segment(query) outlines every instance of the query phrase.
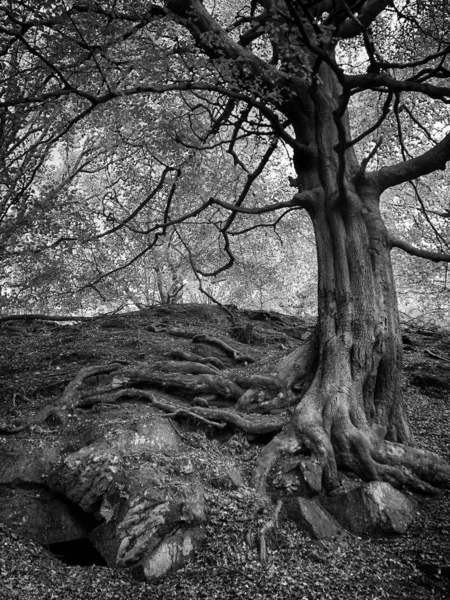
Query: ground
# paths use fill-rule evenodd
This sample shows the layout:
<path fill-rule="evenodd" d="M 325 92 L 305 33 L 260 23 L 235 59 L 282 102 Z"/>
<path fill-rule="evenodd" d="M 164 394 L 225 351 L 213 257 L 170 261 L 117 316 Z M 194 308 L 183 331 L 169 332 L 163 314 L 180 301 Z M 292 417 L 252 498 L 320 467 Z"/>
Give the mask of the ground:
<path fill-rule="evenodd" d="M 250 524 L 253 498 L 249 484 L 237 489 L 206 488 L 208 511 L 207 536 L 201 551 L 181 570 L 152 583 L 135 581 L 129 574 L 98 566 L 68 566 L 44 549 L 0 525 L 0 600 L 61 599 L 68 600 L 98 598 L 123 600 L 204 598 L 209 599 L 339 599 L 448 599 L 450 594 L 450 493 L 446 491 L 436 497 L 420 499 L 420 513 L 404 536 L 372 539 L 355 538 L 338 542 L 314 541 L 282 517 L 266 564 L 262 565 L 254 548 L 245 543 Z M 187 339 L 174 334 L 174 330 L 214 336 L 253 358 L 255 362 L 228 369 L 225 375 L 246 374 L 270 375 L 280 358 L 294 348 L 312 327 L 312 323 L 290 317 L 255 313 L 240 316 L 242 324 L 252 316 L 252 344 L 242 344 L 232 338 L 229 316 L 217 307 L 176 305 L 78 324 L 30 321 L 13 330 L 0 332 L 0 422 L 9 426 L 17 424 L 57 397 L 82 367 L 119 361 L 144 361 L 152 364 L 166 354 L 189 344 Z M 450 331 L 409 325 L 404 328 L 405 356 L 404 391 L 417 444 L 450 459 Z M 227 465 L 238 466 L 248 482 L 257 454 L 262 446 L 241 432 L 228 428 L 218 436 L 206 426 L 198 429 L 196 423 L 186 435 L 194 458 L 208 461 L 211 476 L 222 473 Z M 48 443 L 61 432 L 61 425 L 44 422 L 14 435 L 0 436 L 0 448 L 19 443 L 31 448 Z M 81 417 L 74 415 L 64 427 L 79 428 Z M 127 414 L 132 420 L 134 407 L 130 404 Z M 115 418 L 115 407 L 104 407 Z"/>

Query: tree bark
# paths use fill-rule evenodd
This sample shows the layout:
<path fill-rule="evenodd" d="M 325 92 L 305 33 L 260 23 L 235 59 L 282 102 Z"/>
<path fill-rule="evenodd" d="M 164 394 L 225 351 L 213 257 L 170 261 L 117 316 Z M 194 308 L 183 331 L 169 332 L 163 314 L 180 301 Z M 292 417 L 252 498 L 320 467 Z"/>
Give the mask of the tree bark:
<path fill-rule="evenodd" d="M 401 388 L 402 342 L 390 253 L 390 239 L 381 217 L 379 204 L 382 187 L 363 175 L 352 151 L 343 149 L 348 125 L 345 113 L 339 114 L 338 100 L 343 96 L 335 75 L 325 68 L 321 74 L 322 85 L 303 102 L 302 111 L 297 113 L 295 103 L 289 103 L 285 108 L 301 144 L 311 150 L 308 155 L 294 157 L 300 189 L 314 190 L 314 199 L 306 206 L 315 230 L 319 274 L 318 291 L 317 360 L 310 359 L 308 364 L 317 364 L 311 383 L 301 394 L 290 423 L 261 453 L 255 472 L 255 486 L 264 496 L 267 479 L 282 457 L 298 456 L 298 467 L 314 492 L 336 488 L 339 484 L 338 469 L 350 470 L 366 480 L 383 479 L 398 487 L 407 487 L 430 493 L 450 480 L 450 468 L 446 462 L 434 454 L 414 448 Z M 285 378 L 295 381 L 297 373 L 285 374 Z M 305 111 L 305 101 L 311 104 Z"/>
<path fill-rule="evenodd" d="M 348 202 L 317 202 L 312 218 L 316 234 L 319 272 L 318 341 L 318 361 L 314 377 L 309 387 L 297 404 L 290 423 L 261 453 L 255 473 L 255 484 L 263 495 L 267 477 L 279 458 L 286 455 L 298 455 L 298 465 L 312 491 L 331 490 L 339 485 L 338 469 L 350 470 L 366 480 L 385 480 L 398 487 L 408 487 L 424 492 L 434 492 L 434 487 L 448 484 L 450 469 L 446 462 L 434 454 L 414 448 L 401 388 L 402 346 L 396 296 L 391 264 L 389 239 L 379 213 L 377 193 L 364 188 L 358 192 L 350 189 Z"/>

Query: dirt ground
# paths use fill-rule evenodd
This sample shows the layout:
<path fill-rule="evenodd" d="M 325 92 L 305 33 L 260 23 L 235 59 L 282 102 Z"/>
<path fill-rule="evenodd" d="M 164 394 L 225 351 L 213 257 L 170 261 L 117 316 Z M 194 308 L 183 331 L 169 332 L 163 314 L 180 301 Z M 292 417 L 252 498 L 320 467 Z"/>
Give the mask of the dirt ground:
<path fill-rule="evenodd" d="M 0 525 L 0 600 L 61 599 L 68 600 L 97 598 L 121 600 L 215 598 L 336 600 L 405 599 L 450 599 L 450 491 L 431 498 L 419 498 L 420 512 L 408 532 L 400 537 L 358 538 L 342 541 L 324 542 L 312 540 L 289 520 L 281 519 L 266 564 L 261 564 L 254 549 L 246 545 L 245 534 L 251 524 L 252 490 L 248 484 L 237 489 L 205 488 L 208 511 L 207 536 L 200 552 L 181 570 L 151 583 L 136 581 L 127 573 L 96 565 L 68 565 L 43 548 Z M 252 374 L 270 375 L 279 359 L 293 349 L 301 338 L 313 327 L 313 323 L 292 317 L 262 313 L 239 313 L 241 323 L 252 324 L 252 344 L 243 344 L 230 337 L 231 330 L 229 316 L 217 307 L 204 305 L 175 305 L 80 323 L 33 320 L 18 322 L 16 334 L 0 329 L 0 423 L 15 426 L 57 397 L 82 367 L 120 361 L 155 363 L 163 356 L 190 343 L 188 337 L 180 337 L 180 331 L 194 335 L 202 333 L 221 339 L 253 357 L 254 363 L 230 369 Z M 404 326 L 405 370 L 404 391 L 417 445 L 439 453 L 450 460 L 450 331 L 416 326 Z M 200 460 L 207 460 L 212 474 L 222 472 L 227 464 L 237 465 L 246 478 L 246 483 L 261 445 L 229 426 L 219 435 L 204 427 L 192 426 L 187 436 L 193 452 L 197 452 Z M 16 443 L 31 448 L 48 444 L 60 434 L 62 427 L 77 428 L 81 417 L 75 417 L 63 426 L 45 422 L 17 434 L 0 436 L 0 449 Z M 126 413 L 133 418 L 131 405 Z M 113 414 L 115 407 L 105 407 Z"/>

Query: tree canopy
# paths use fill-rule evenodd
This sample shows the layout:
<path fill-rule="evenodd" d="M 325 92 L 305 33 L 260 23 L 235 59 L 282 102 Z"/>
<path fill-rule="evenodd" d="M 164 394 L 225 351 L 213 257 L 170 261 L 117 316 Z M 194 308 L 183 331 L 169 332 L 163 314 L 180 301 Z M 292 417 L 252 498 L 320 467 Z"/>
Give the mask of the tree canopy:
<path fill-rule="evenodd" d="M 295 155 L 300 164 L 314 155 L 314 144 L 301 141 L 289 112 L 290 97 L 302 99 L 312 85 L 320 89 L 320 70 L 324 64 L 333 72 L 342 88 L 333 119 L 340 136 L 336 152 L 343 166 L 348 149 L 355 148 L 364 173 L 375 164 L 382 188 L 413 181 L 420 175 L 439 170 L 445 165 L 449 135 L 445 109 L 448 101 L 446 25 L 449 17 L 446 3 L 319 3 L 234 3 L 223 6 L 204 3 L 94 2 L 7 2 L 1 11 L 3 83 L 1 93 L 2 129 L 2 214 L 1 231 L 5 285 L 13 283 L 22 256 L 27 289 L 41 283 L 48 278 L 61 282 L 69 270 L 70 292 L 90 284 L 99 300 L 108 293 L 98 287 L 99 279 L 158 245 L 170 226 L 178 226 L 193 245 L 193 230 L 186 224 L 201 220 L 212 225 L 208 253 L 198 248 L 196 267 L 200 273 L 218 272 L 234 263 L 236 234 L 259 224 L 266 227 L 303 206 L 298 197 L 293 200 L 288 178 L 295 184 Z M 442 197 L 433 185 L 413 183 L 410 206 L 430 230 L 432 240 L 421 251 L 396 235 L 391 244 L 413 253 L 439 259 L 432 250 L 447 251 L 441 224 L 446 215 L 445 198 L 447 174 L 438 177 Z M 122 244 L 122 256 L 99 261 L 98 249 L 110 233 L 114 244 Z M 79 244 L 76 272 L 69 268 L 68 257 Z M 349 107 L 350 131 L 339 125 Z M 395 215 L 401 223 L 405 208 Z M 211 257 L 211 242 L 219 253 Z"/>

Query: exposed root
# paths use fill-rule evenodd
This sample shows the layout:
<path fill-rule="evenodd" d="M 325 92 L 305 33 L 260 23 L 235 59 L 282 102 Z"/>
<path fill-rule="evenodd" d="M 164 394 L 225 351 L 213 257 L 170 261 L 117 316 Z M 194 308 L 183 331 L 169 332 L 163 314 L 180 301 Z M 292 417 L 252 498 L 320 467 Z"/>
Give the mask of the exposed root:
<path fill-rule="evenodd" d="M 21 424 L 15 427 L 9 427 L 5 425 L 0 425 L 0 434 L 15 434 L 30 428 L 53 418 L 58 422 L 64 422 L 68 413 L 75 410 L 81 400 L 81 396 L 80 389 L 86 379 L 93 376 L 112 373 L 123 366 L 117 363 L 111 363 L 113 364 L 88 367 L 83 368 L 78 372 L 73 380 L 68 384 L 63 392 L 56 402 L 50 405 L 46 405 L 34 415 L 27 419 Z"/>
<path fill-rule="evenodd" d="M 149 402 L 153 407 L 168 413 L 168 417 L 182 416 L 196 419 L 206 423 L 212 426 L 222 428 L 226 423 L 230 424 L 247 433 L 255 435 L 275 434 L 281 431 L 286 424 L 285 420 L 269 420 L 265 419 L 258 422 L 248 420 L 233 412 L 220 409 L 196 407 L 188 409 L 160 401 L 154 393 L 143 390 L 129 388 L 127 389 L 121 389 L 110 395 L 91 397 L 86 399 L 78 404 L 78 408 L 87 408 L 99 403 L 107 402 L 113 403 L 127 399 L 140 399 Z"/>
<path fill-rule="evenodd" d="M 219 373 L 219 369 L 211 365 L 203 364 L 197 361 L 186 361 L 182 362 L 169 361 L 156 363 L 152 366 L 156 371 L 168 373 L 202 374 L 216 375 Z"/>
<path fill-rule="evenodd" d="M 319 350 L 318 338 L 317 333 L 313 333 L 296 348 L 293 352 L 282 358 L 278 365 L 278 379 L 284 386 L 287 389 L 295 391 L 299 399 L 308 388 L 315 374 L 318 362 Z"/>
<path fill-rule="evenodd" d="M 210 426 L 220 428 L 224 428 L 226 425 L 226 423 L 213 421 L 201 416 L 195 412 L 187 409 L 179 408 L 174 411 L 164 416 L 168 418 L 174 418 L 178 416 L 181 416 L 194 418 Z"/>
<path fill-rule="evenodd" d="M 282 501 L 278 500 L 273 510 L 271 518 L 263 525 L 259 532 L 259 554 L 260 562 L 264 565 L 267 561 L 267 543 L 266 538 L 269 533 L 277 526 L 279 514 L 282 506 Z"/>
<path fill-rule="evenodd" d="M 435 493 L 440 488 L 450 486 L 450 465 L 440 456 L 432 452 L 387 441 L 384 441 L 372 448 L 372 455 L 377 462 L 377 469 L 380 477 L 399 487 L 411 488 L 423 493 Z"/>
<path fill-rule="evenodd" d="M 14 434 L 53 418 L 55 424 L 64 424 L 68 414 L 78 409 L 85 409 L 100 403 L 113 403 L 126 398 L 140 398 L 149 401 L 156 407 L 168 412 L 173 416 L 189 416 L 215 427 L 223 427 L 226 422 L 252 435 L 277 434 L 285 424 L 285 420 L 261 419 L 250 421 L 234 412 L 202 406 L 182 407 L 159 402 L 154 395 L 140 388 L 145 387 L 155 387 L 166 390 L 172 390 L 189 398 L 200 396 L 201 401 L 207 395 L 217 396 L 235 402 L 244 394 L 244 390 L 234 382 L 219 376 L 219 369 L 211 364 L 202 364 L 198 362 L 179 362 L 169 361 L 158 363 L 152 367 L 143 365 L 132 367 L 123 366 L 117 362 L 113 364 L 82 368 L 67 386 L 56 402 L 48 405 L 18 426 L 12 427 L 0 424 L 0 434 Z M 106 385 L 93 389 L 85 386 L 87 379 L 106 374 L 113 374 L 111 381 Z M 255 382 L 260 386 L 271 383 L 267 378 L 256 378 Z"/>
<path fill-rule="evenodd" d="M 222 397 L 233 401 L 237 401 L 245 391 L 233 382 L 233 381 L 213 375 L 206 374 L 194 375 L 189 374 L 165 373 L 155 371 L 150 367 L 141 366 L 124 369 L 116 379 L 116 383 L 118 387 L 154 386 L 163 389 L 171 389 L 183 394 L 193 395 L 206 394 L 217 394 Z"/>
<path fill-rule="evenodd" d="M 169 358 L 173 358 L 178 360 L 189 361 L 212 366 L 219 370 L 224 370 L 225 366 L 221 360 L 215 357 L 210 357 L 202 358 L 195 354 L 181 350 L 175 350 L 168 355 Z"/>
<path fill-rule="evenodd" d="M 243 355 L 235 349 L 230 346 L 225 342 L 217 338 L 212 337 L 205 334 L 199 334 L 194 337 L 193 340 L 194 343 L 202 343 L 207 344 L 218 347 L 231 357 L 237 362 L 247 363 L 251 363 L 255 362 L 255 358 L 245 355 Z"/>
<path fill-rule="evenodd" d="M 338 469 L 350 470 L 366 481 L 383 480 L 398 488 L 429 494 L 437 493 L 440 488 L 450 486 L 450 466 L 444 459 L 429 451 L 382 440 L 376 437 L 370 429 L 358 429 L 349 422 L 341 423 L 333 428 L 332 442 L 322 427 L 312 423 L 290 424 L 268 444 L 263 448 L 255 467 L 253 481 L 258 495 L 267 500 L 267 483 L 273 470 L 284 461 L 293 459 L 310 493 L 317 494 L 323 490 L 330 491 L 340 485 Z"/>

